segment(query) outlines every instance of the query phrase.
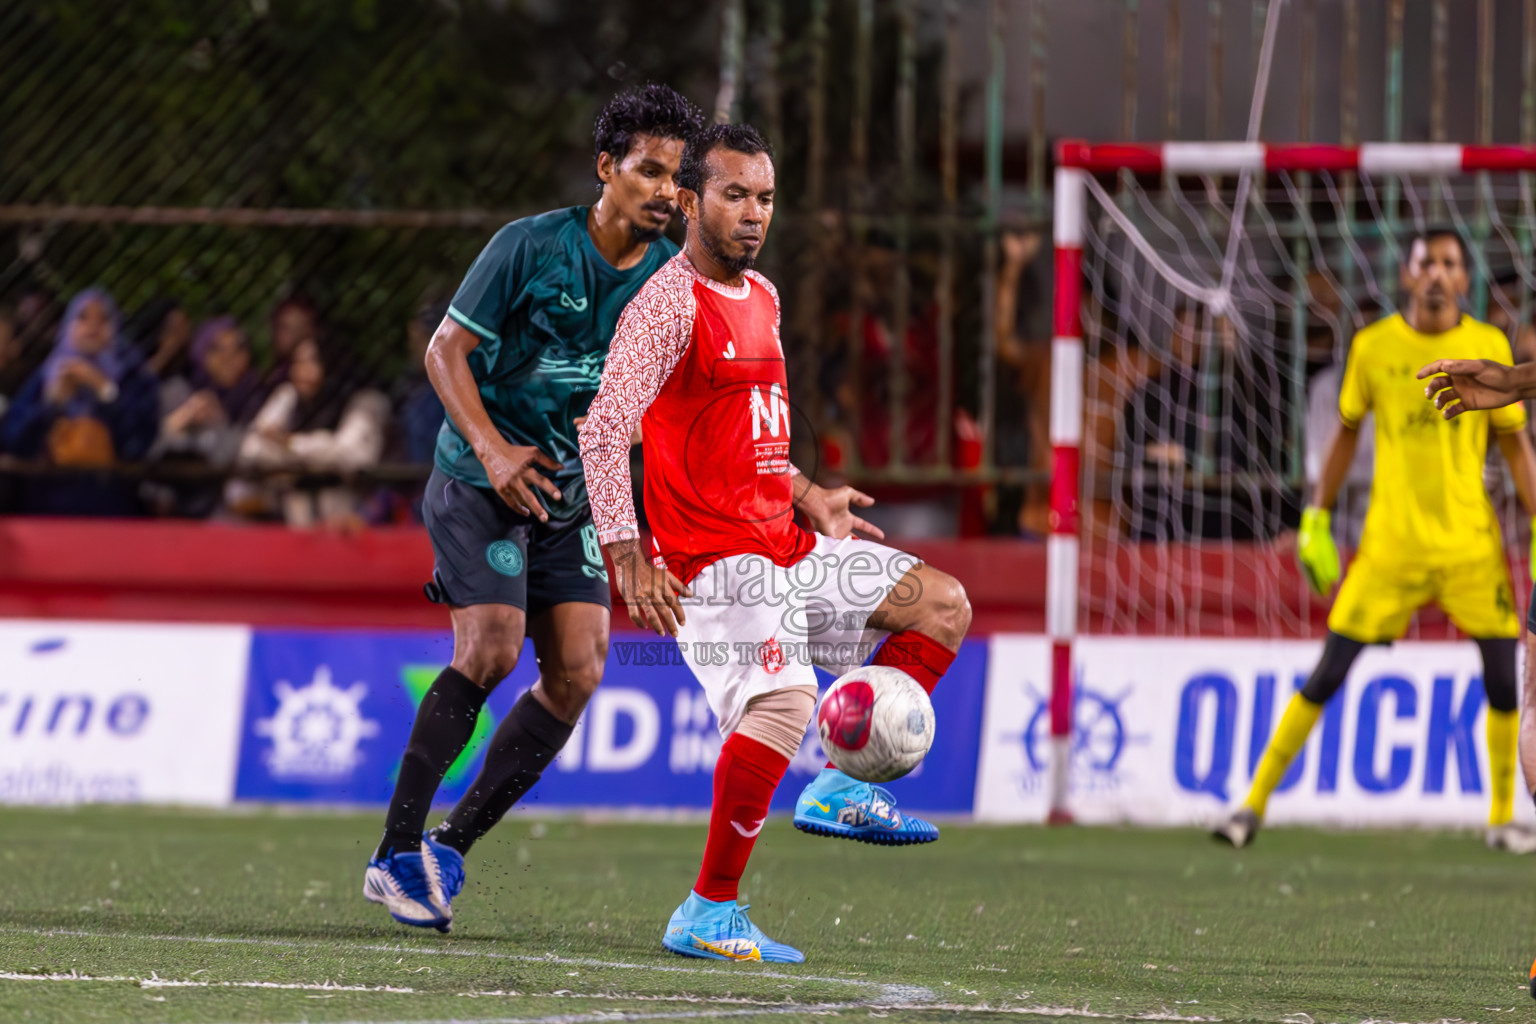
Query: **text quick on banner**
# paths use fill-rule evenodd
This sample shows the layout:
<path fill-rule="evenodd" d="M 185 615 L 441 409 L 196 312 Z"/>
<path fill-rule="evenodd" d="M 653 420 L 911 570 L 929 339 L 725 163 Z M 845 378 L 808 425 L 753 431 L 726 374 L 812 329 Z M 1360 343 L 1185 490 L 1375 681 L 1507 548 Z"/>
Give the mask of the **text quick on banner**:
<path fill-rule="evenodd" d="M 1080 821 L 1171 825 L 1208 823 L 1245 796 L 1259 758 L 1292 693 L 1303 684 L 1322 648 L 1318 642 L 1088 637 L 1076 649 L 1070 804 Z M 1467 643 L 1404 643 L 1365 651 L 1351 673 L 1349 683 L 1330 701 L 1306 746 L 1269 804 L 1268 820 L 1279 823 L 1477 825 L 1487 820 L 1488 770 L 1484 736 L 1486 709 L 1477 648 Z M 979 819 L 998 821 L 1040 821 L 1048 806 L 1048 649 L 1041 637 L 999 636 L 994 637 L 975 807 Z M 1531 816 L 1526 801 L 1517 801 L 1522 818 Z"/>
<path fill-rule="evenodd" d="M 236 786 L 238 799 L 380 804 L 388 801 L 418 701 L 452 654 L 452 637 L 447 632 L 255 631 Z M 722 743 L 715 719 L 673 640 L 619 633 L 613 637 L 603 681 L 566 748 L 524 803 L 528 805 L 622 808 L 708 808 L 712 795 L 712 769 Z M 930 811 L 969 812 L 975 787 L 975 752 L 979 738 L 986 644 L 968 643 L 933 697 L 938 725 L 935 747 L 918 772 L 894 784 L 905 806 Z M 451 767 L 437 798 L 440 805 L 457 800 L 475 775 L 494 727 L 538 676 L 531 644 L 527 645 L 516 671 L 491 694 L 464 755 Z M 775 809 L 787 810 L 804 782 L 826 762 L 812 731 L 775 797 Z"/>
<path fill-rule="evenodd" d="M 67 804 L 90 802 L 146 802 L 221 805 L 232 799 L 243 687 L 250 633 L 245 627 L 14 621 L 0 625 L 0 803 Z"/>

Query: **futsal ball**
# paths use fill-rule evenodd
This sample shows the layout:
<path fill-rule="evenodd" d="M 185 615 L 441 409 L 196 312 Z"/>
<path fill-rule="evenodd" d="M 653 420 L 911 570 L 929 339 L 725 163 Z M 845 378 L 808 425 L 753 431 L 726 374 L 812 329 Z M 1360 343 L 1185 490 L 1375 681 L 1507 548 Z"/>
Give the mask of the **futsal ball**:
<path fill-rule="evenodd" d="M 854 778 L 871 783 L 886 783 L 910 773 L 922 760 L 932 745 L 935 721 L 932 705 L 926 692 L 909 674 L 890 666 L 864 666 L 841 677 L 824 693 L 817 714 L 818 735 L 823 749 L 834 766 Z"/>

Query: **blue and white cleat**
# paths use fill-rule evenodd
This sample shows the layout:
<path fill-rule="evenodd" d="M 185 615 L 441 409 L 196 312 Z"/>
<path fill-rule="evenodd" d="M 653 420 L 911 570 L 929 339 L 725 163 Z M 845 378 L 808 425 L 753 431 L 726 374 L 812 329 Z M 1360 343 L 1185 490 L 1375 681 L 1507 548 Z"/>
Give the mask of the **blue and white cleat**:
<path fill-rule="evenodd" d="M 465 881 L 465 875 L 463 855 L 453 848 L 437 841 L 434 830 L 426 832 L 421 847 L 421 855 L 429 883 L 433 906 L 441 908 L 449 923 L 452 919 L 452 900 L 462 891 Z M 442 927 L 438 930 L 447 931 L 448 927 Z"/>
<path fill-rule="evenodd" d="M 691 891 L 688 897 L 672 916 L 663 935 L 663 946 L 671 952 L 685 956 L 719 960 L 797 963 L 804 962 L 804 955 L 793 947 L 773 941 L 754 925 L 747 915 L 748 906 L 731 901 L 710 901 Z"/>
<path fill-rule="evenodd" d="M 933 842 L 939 837 L 939 829 L 928 821 L 904 814 L 897 809 L 893 796 L 883 787 L 859 781 L 833 768 L 825 768 L 803 790 L 797 802 L 793 821 L 796 828 L 813 834 L 883 845 L 907 845 Z"/>
<path fill-rule="evenodd" d="M 421 852 L 399 853 L 392 851 L 389 857 L 370 859 L 365 875 L 364 894 L 368 900 L 384 905 L 396 921 L 416 927 L 429 927 L 448 932 L 452 915 L 446 907 L 436 903 L 431 880 Z"/>

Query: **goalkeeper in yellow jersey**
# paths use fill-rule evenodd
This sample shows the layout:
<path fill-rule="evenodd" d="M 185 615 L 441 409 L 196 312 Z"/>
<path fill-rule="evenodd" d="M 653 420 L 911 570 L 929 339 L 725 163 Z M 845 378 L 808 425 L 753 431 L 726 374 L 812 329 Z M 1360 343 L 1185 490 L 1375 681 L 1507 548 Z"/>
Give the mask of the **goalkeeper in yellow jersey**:
<path fill-rule="evenodd" d="M 1399 639 L 1417 608 L 1434 601 L 1480 647 L 1488 707 L 1486 733 L 1492 777 L 1488 845 L 1520 852 L 1536 852 L 1536 836 L 1512 826 L 1517 734 L 1516 650 L 1520 629 L 1497 519 L 1482 481 L 1489 433 L 1495 433 L 1526 513 L 1536 515 L 1536 462 L 1521 405 L 1444 419 L 1425 403 L 1415 369 L 1437 358 L 1484 359 L 1508 365 L 1511 346 L 1498 330 L 1463 314 L 1459 304 L 1470 286 L 1464 241 L 1452 230 L 1431 230 L 1413 239 L 1401 275 L 1407 308 L 1358 332 L 1351 345 L 1340 394 L 1340 427 L 1327 450 L 1312 504 L 1303 511 L 1297 550 L 1305 574 L 1317 593 L 1328 595 L 1340 575 L 1339 558 L 1330 530 L 1329 513 L 1354 455 L 1362 420 L 1369 411 L 1375 419 L 1375 467 L 1369 507 L 1359 549 L 1331 610 L 1323 655 L 1303 689 L 1292 698 L 1259 763 L 1246 801 L 1213 834 L 1239 848 L 1253 841 L 1269 799 L 1308 736 L 1326 702 L 1340 689 L 1352 664 L 1365 646 Z"/>

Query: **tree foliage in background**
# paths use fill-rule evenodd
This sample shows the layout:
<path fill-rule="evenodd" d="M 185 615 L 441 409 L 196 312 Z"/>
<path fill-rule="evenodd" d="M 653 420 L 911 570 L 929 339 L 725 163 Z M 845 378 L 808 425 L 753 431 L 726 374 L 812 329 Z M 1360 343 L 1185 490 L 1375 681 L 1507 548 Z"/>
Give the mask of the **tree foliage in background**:
<path fill-rule="evenodd" d="M 703 104 L 714 86 L 716 21 L 709 5 L 652 5 L 641 18 L 624 0 L 464 0 L 143 0 L 125 5 L 90 0 L 18 0 L 0 7 L 0 204 L 76 204 L 128 206 L 532 211 L 593 198 L 591 123 L 598 107 L 622 84 L 652 79 L 669 82 Z M 33 283 L 66 293 L 93 282 L 106 283 L 129 309 L 161 293 L 182 297 L 198 315 L 231 310 L 256 329 L 277 296 L 300 289 L 318 301 L 330 326 L 356 352 L 398 348 L 399 326 L 427 294 L 451 288 L 491 228 L 382 229 L 113 226 L 42 223 L 0 228 L 0 297 Z"/>

